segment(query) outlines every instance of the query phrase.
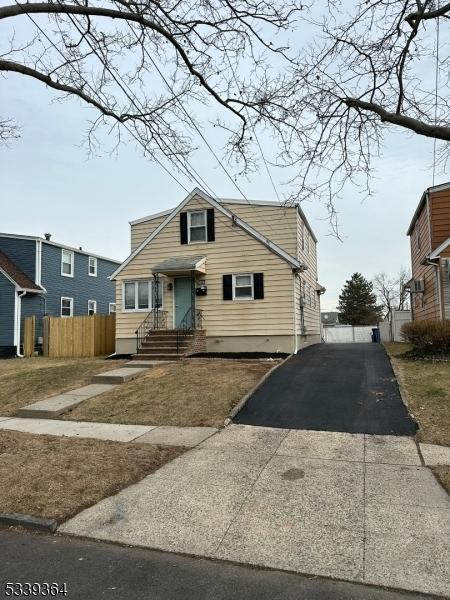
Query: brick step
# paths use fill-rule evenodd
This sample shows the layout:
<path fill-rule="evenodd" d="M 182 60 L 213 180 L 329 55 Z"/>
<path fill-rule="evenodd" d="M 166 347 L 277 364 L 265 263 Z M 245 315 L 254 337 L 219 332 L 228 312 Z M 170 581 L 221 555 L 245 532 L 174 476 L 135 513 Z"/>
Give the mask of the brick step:
<path fill-rule="evenodd" d="M 176 361 L 181 359 L 183 355 L 177 354 L 155 354 L 139 353 L 133 355 L 133 360 L 143 361 L 143 360 L 167 362 Z"/>
<path fill-rule="evenodd" d="M 176 345 L 174 346 L 162 346 L 150 347 L 146 346 L 138 349 L 138 353 L 153 354 L 178 354 Z M 183 354 L 186 349 L 187 351 L 187 347 L 180 346 L 179 349 L 179 353 Z"/>

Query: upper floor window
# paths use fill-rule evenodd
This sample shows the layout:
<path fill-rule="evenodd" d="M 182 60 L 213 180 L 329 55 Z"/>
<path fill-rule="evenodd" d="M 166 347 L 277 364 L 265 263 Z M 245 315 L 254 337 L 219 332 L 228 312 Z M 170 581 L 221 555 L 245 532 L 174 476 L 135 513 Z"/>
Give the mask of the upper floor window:
<path fill-rule="evenodd" d="M 97 258 L 95 257 L 89 257 L 89 276 L 97 277 Z"/>
<path fill-rule="evenodd" d="M 301 241 L 301 248 L 303 252 L 305 249 L 305 228 L 304 223 L 302 220 L 300 229 Z"/>
<path fill-rule="evenodd" d="M 61 297 L 61 304 L 60 313 L 61 317 L 72 317 L 73 315 L 73 298 L 65 297 Z"/>
<path fill-rule="evenodd" d="M 94 300 L 88 300 L 88 315 L 91 316 L 97 313 L 97 302 Z"/>
<path fill-rule="evenodd" d="M 154 280 L 140 280 L 136 281 L 126 281 L 123 285 L 123 311 L 148 311 L 155 307 L 154 305 L 162 306 L 162 284 L 160 280 L 158 283 L 158 290 L 156 299 L 154 296 Z"/>
<path fill-rule="evenodd" d="M 215 241 L 215 216 L 213 207 L 207 209 L 184 211 L 180 212 L 180 244 L 191 244 L 209 242 Z"/>
<path fill-rule="evenodd" d="M 200 211 L 192 211 L 188 212 L 188 243 L 199 242 L 207 242 L 207 227 L 206 210 L 202 210 Z"/>
<path fill-rule="evenodd" d="M 253 274 L 237 274 L 233 276 L 233 299 L 254 299 L 254 287 Z"/>
<path fill-rule="evenodd" d="M 62 249 L 61 276 L 72 277 L 74 276 L 74 252 L 66 249 Z"/>

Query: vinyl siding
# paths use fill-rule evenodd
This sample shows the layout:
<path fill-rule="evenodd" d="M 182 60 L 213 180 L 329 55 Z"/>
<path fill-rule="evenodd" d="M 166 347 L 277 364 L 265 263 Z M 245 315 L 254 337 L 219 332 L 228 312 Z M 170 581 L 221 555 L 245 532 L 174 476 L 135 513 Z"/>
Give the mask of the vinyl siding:
<path fill-rule="evenodd" d="M 231 220 L 215 209 L 215 233 L 216 237 L 215 242 L 180 245 L 179 219 L 178 215 L 131 261 L 117 277 L 116 285 L 117 303 L 117 338 L 130 338 L 145 317 L 145 313 L 122 313 L 122 285 L 124 280 L 149 279 L 152 266 L 169 257 L 196 255 L 207 256 L 205 281 L 208 289 L 207 297 L 197 297 L 197 308 L 203 310 L 204 324 L 208 336 L 273 335 L 293 335 L 293 275 L 289 265 L 240 228 L 232 225 Z M 263 300 L 238 301 L 224 301 L 222 297 L 222 276 L 226 274 L 264 272 L 264 290 L 265 296 Z M 164 277 L 164 309 L 169 311 L 169 327 L 173 322 L 173 301 L 172 292 L 167 289 L 168 279 Z M 185 208 L 210 208 L 210 204 L 195 196 Z"/>
<path fill-rule="evenodd" d="M 168 217 L 166 215 L 144 221 L 135 225 L 131 225 L 131 229 L 130 233 L 131 237 L 131 253 Z"/>
<path fill-rule="evenodd" d="M 311 305 L 309 302 L 309 294 L 305 294 L 305 302 L 303 308 L 303 320 L 306 332 L 308 335 L 312 334 L 316 335 L 320 334 L 320 299 L 316 291 L 317 279 L 317 245 L 304 224 L 300 214 L 297 212 L 297 257 L 308 266 L 308 269 L 299 275 L 296 282 L 296 295 L 295 300 L 297 325 L 299 332 L 302 322 L 302 310 L 300 304 L 300 298 L 303 290 L 309 286 L 312 288 L 311 299 Z M 305 240 L 304 244 L 302 244 L 303 235 Z M 308 237 L 308 242 L 306 242 L 306 237 Z"/>
<path fill-rule="evenodd" d="M 47 289 L 47 314 L 51 316 L 60 316 L 60 308 L 61 296 L 74 298 L 74 315 L 87 315 L 88 300 L 97 300 L 97 313 L 102 314 L 108 314 L 109 308 L 109 303 L 115 301 L 115 293 L 114 284 L 108 278 L 118 266 L 115 262 L 97 258 L 97 277 L 89 276 L 88 269 L 89 256 L 75 251 L 74 258 L 74 277 L 66 277 L 61 275 L 61 248 L 50 244 L 42 243 L 42 285 Z"/>
<path fill-rule="evenodd" d="M 250 205 L 246 203 L 240 204 L 232 203 L 228 204 L 225 202 L 221 204 L 244 221 L 253 227 L 260 233 L 294 257 L 297 255 L 297 237 L 296 227 L 298 211 L 295 207 L 265 206 L 263 205 Z"/>
<path fill-rule="evenodd" d="M 14 324 L 15 302 L 15 286 L 0 271 L 0 356 L 2 353 L 2 348 L 12 348 L 14 344 Z"/>
<path fill-rule="evenodd" d="M 430 193 L 431 223 L 432 236 L 431 245 L 431 250 L 433 250 L 450 237 L 450 189 Z"/>
<path fill-rule="evenodd" d="M 32 281 L 35 281 L 36 273 L 36 241 L 34 240 L 19 239 L 0 237 L 0 250 L 10 258 Z"/>
<path fill-rule="evenodd" d="M 413 280 L 424 279 L 425 285 L 425 294 L 417 293 L 412 294 L 412 305 L 413 319 L 421 320 L 428 319 L 436 319 L 440 318 L 437 282 L 436 268 L 430 265 L 420 265 L 421 261 L 432 251 L 427 204 L 425 203 L 423 208 L 417 219 L 413 230 L 410 237 L 412 276 Z M 417 240 L 420 234 L 420 248 Z"/>

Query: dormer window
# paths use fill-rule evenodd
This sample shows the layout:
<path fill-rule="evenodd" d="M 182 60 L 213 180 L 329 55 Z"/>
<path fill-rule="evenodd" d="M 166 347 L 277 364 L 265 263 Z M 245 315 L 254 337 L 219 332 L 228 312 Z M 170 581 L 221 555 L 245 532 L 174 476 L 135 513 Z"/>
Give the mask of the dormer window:
<path fill-rule="evenodd" d="M 203 242 L 207 242 L 207 223 L 206 210 L 202 210 L 198 211 L 192 211 L 188 212 L 188 243 Z"/>

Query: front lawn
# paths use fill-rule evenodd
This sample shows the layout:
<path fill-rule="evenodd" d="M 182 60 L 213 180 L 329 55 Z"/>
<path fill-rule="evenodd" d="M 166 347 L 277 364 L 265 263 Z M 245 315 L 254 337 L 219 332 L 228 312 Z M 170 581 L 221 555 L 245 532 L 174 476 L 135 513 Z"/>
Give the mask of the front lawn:
<path fill-rule="evenodd" d="M 417 434 L 417 438 L 420 442 L 450 446 L 450 362 L 435 362 L 420 360 L 413 360 L 400 356 L 405 352 L 411 349 L 411 345 L 404 343 L 385 343 L 385 347 L 390 354 L 400 382 L 406 393 L 409 410 L 419 424 L 420 428 Z"/>
<path fill-rule="evenodd" d="M 264 374 L 277 363 L 273 361 L 209 360 L 184 360 L 151 368 L 143 375 L 132 381 L 94 398 L 87 400 L 62 417 L 69 420 L 151 425 L 198 426 L 221 426 L 231 410 L 247 392 L 251 390 Z"/>
<path fill-rule="evenodd" d="M 123 488 L 140 480 L 183 452 L 183 448 L 143 444 L 114 442 L 77 438 L 67 438 L 43 435 L 35 435 L 4 430 L 0 432 L 0 513 L 20 513 L 44 517 L 54 518 L 59 522 L 66 520 L 80 511 L 117 492 Z"/>
<path fill-rule="evenodd" d="M 127 361 L 109 361 L 102 358 L 67 359 L 52 359 L 40 357 L 22 359 L 18 358 L 0 360 L 0 416 L 14 416 L 18 409 L 35 401 L 89 384 L 93 375 L 119 367 Z"/>

